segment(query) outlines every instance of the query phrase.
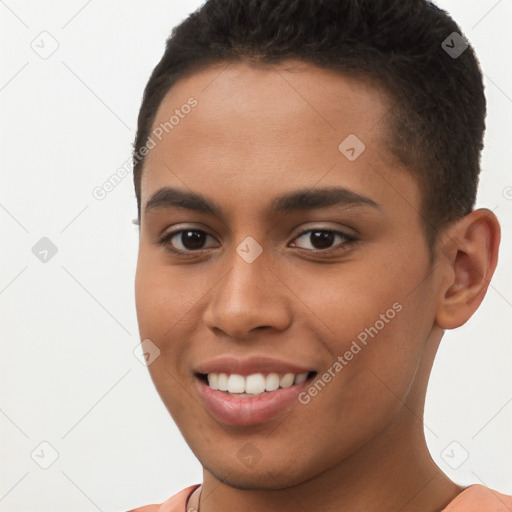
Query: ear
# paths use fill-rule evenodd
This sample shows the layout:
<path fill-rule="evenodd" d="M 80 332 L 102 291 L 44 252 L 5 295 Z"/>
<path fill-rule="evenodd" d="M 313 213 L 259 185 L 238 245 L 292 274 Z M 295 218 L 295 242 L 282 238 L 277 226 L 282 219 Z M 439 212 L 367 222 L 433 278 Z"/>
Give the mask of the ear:
<path fill-rule="evenodd" d="M 500 235 L 500 225 L 495 215 L 489 209 L 479 209 L 472 212 L 450 226 L 444 236 L 440 251 L 437 256 L 442 276 L 439 292 L 436 319 L 437 325 L 443 329 L 452 329 L 463 325 L 470 318 L 480 305 L 485 295 L 497 264 Z"/>

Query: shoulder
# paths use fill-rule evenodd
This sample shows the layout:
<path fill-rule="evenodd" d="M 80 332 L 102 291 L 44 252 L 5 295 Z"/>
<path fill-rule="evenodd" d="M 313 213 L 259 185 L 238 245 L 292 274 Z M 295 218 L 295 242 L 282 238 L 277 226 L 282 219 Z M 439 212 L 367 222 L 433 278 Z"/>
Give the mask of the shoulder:
<path fill-rule="evenodd" d="M 133 509 L 127 512 L 185 512 L 187 502 L 191 494 L 198 488 L 200 484 L 196 484 L 188 487 L 179 492 L 161 504 L 153 504 L 140 507 Z"/>
<path fill-rule="evenodd" d="M 506 495 L 479 484 L 473 484 L 468 487 L 453 500 L 442 512 L 510 512 L 512 509 L 512 496 Z"/>

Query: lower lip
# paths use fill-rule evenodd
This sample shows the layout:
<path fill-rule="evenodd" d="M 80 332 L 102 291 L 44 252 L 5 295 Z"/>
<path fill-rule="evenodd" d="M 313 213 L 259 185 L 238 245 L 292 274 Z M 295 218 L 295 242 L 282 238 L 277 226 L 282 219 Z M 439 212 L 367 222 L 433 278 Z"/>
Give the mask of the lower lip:
<path fill-rule="evenodd" d="M 309 383 L 309 379 L 299 384 L 287 388 L 283 388 L 254 397 L 238 397 L 210 388 L 203 380 L 196 378 L 205 407 L 220 423 L 239 426 L 250 426 L 268 421 L 288 410 L 294 404 L 298 403 L 298 396 Z"/>

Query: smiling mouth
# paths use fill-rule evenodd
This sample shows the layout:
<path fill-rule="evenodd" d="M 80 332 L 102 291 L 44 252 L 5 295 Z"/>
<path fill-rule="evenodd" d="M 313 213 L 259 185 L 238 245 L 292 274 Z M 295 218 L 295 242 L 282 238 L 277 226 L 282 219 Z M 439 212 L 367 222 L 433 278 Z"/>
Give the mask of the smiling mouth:
<path fill-rule="evenodd" d="M 218 373 L 212 372 L 207 374 L 197 373 L 195 376 L 210 388 L 216 391 L 220 391 L 228 395 L 248 398 L 262 396 L 278 390 L 292 387 L 312 379 L 317 375 L 317 371 L 311 371 L 297 374 L 291 373 L 256 373 L 244 376 L 237 374 Z"/>

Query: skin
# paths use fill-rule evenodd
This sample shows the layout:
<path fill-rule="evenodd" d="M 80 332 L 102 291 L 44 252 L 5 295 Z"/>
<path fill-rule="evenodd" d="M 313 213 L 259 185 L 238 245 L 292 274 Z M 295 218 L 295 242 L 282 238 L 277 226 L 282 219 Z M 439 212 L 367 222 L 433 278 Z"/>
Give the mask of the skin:
<path fill-rule="evenodd" d="M 396 162 L 387 150 L 385 116 L 392 104 L 385 93 L 369 83 L 294 60 L 270 66 L 241 63 L 210 67 L 180 80 L 167 94 L 158 111 L 154 126 L 164 122 L 193 95 L 199 104 L 152 149 L 145 162 L 141 192 L 140 246 L 136 276 L 136 303 L 141 339 L 151 338 L 162 353 L 148 368 L 161 398 L 204 469 L 200 512 L 261 510 L 274 511 L 441 511 L 461 490 L 438 469 L 427 450 L 422 423 L 425 394 L 432 363 L 444 331 L 464 324 L 479 306 L 495 268 L 500 235 L 497 218 L 488 210 L 476 210 L 439 233 L 441 243 L 432 264 L 420 215 L 421 193 L 413 173 Z M 396 302 L 403 308 L 307 405 L 297 403 L 279 417 L 255 426 L 243 427 L 220 424 L 203 408 L 192 368 L 221 355 L 275 357 L 325 373 L 365 328 L 373 325 Z M 273 198 L 300 188 L 344 187 L 377 203 L 379 208 L 358 204 L 341 205 L 271 215 L 269 211 Z M 220 205 L 224 217 L 177 207 L 162 207 L 146 211 L 144 206 L 157 191 L 166 185 L 201 194 Z M 166 244 L 190 251 L 191 257 L 175 255 L 158 242 L 164 235 L 180 229 L 198 229 L 208 234 L 199 251 L 178 235 Z M 326 246 L 336 249 L 328 255 L 302 229 L 337 230 L 357 238 L 351 243 L 340 235 Z M 356 134 L 367 148 L 355 161 L 349 161 L 337 147 L 350 134 Z M 235 250 L 250 235 L 264 250 L 250 265 Z M 250 441 L 262 458 L 249 467 L 237 455 Z"/>

